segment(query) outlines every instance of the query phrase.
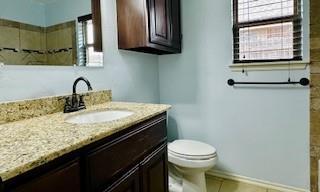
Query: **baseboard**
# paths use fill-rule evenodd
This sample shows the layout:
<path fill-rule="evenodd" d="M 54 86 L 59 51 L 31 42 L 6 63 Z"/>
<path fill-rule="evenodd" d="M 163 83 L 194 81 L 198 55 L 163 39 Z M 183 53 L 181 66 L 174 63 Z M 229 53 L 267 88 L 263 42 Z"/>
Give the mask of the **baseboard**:
<path fill-rule="evenodd" d="M 235 174 L 222 171 L 215 170 L 211 170 L 206 173 L 209 175 L 221 178 L 226 179 L 232 180 L 244 183 L 251 184 L 257 186 L 264 187 L 262 188 L 272 189 L 284 192 L 310 192 L 309 190 L 297 188 L 280 184 L 270 182 L 252 178 L 247 177 Z"/>

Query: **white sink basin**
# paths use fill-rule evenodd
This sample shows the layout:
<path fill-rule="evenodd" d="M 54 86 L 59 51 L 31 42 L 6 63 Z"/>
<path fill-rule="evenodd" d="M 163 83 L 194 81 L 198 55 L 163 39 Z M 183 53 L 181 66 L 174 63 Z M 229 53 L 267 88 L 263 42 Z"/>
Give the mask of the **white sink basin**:
<path fill-rule="evenodd" d="M 133 115 L 133 112 L 128 111 L 116 110 L 107 110 L 105 111 L 101 111 L 89 112 L 77 115 L 71 116 L 65 119 L 66 122 L 74 124 L 87 124 L 100 123 L 104 123 L 112 121 L 121 119 Z"/>

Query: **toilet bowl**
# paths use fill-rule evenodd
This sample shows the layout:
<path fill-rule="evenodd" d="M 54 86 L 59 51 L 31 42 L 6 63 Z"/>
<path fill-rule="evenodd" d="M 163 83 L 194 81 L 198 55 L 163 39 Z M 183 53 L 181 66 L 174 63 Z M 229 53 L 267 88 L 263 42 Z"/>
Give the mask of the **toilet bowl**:
<path fill-rule="evenodd" d="M 170 164 L 169 169 L 169 192 L 207 192 L 206 187 L 205 172 L 212 168 L 217 162 L 217 158 L 216 149 L 209 145 L 201 142 L 189 140 L 177 140 L 173 142 L 168 144 L 168 159 Z"/>

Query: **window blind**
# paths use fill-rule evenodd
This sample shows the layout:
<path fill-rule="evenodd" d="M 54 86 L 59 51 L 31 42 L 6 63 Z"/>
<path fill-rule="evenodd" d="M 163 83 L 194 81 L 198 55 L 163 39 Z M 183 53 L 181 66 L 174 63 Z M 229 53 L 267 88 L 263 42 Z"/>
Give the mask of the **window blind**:
<path fill-rule="evenodd" d="M 86 66 L 88 62 L 87 55 L 87 22 L 93 19 L 91 14 L 88 15 L 82 16 L 78 18 L 78 56 L 78 60 L 79 66 Z"/>
<path fill-rule="evenodd" d="M 78 61 L 80 66 L 101 66 L 101 65 L 103 61 L 103 53 L 101 52 L 95 52 L 94 49 L 94 36 L 93 27 L 92 14 L 90 14 L 78 18 L 78 47 L 79 51 L 78 55 L 79 61 Z"/>
<path fill-rule="evenodd" d="M 78 25 L 78 50 L 79 50 L 78 54 L 78 58 L 79 66 L 85 66 L 87 62 L 86 59 L 86 52 L 85 41 L 86 43 L 85 36 L 85 22 L 79 22 Z"/>
<path fill-rule="evenodd" d="M 274 61 L 302 60 L 302 7 L 301 0 L 233 0 L 233 23 L 234 37 L 233 41 L 234 45 L 234 63 L 245 62 Z"/>

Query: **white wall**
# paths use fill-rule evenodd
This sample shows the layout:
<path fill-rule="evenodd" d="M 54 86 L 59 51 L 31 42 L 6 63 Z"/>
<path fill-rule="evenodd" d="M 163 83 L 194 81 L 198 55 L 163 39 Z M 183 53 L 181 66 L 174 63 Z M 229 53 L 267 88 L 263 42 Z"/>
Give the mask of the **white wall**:
<path fill-rule="evenodd" d="M 245 176 L 291 186 L 307 189 L 309 188 L 309 90 L 305 88 L 285 86 L 281 88 L 271 87 L 254 87 L 232 88 L 226 85 L 226 81 L 230 78 L 246 81 L 286 81 L 289 73 L 285 71 L 271 72 L 249 72 L 248 76 L 238 73 L 232 73 L 228 67 L 232 62 L 232 41 L 231 0 L 182 0 L 183 37 L 183 50 L 181 55 L 159 56 L 160 103 L 168 103 L 173 105 L 170 115 L 168 130 L 171 138 L 180 138 L 195 139 L 209 143 L 217 148 L 219 157 L 219 163 L 217 169 Z M 309 77 L 309 70 L 292 72 L 292 79 L 298 80 L 302 77 Z M 308 40 L 308 27 L 305 28 L 305 40 Z M 308 10 L 308 1 L 304 4 Z M 308 19 L 308 11 L 305 11 L 306 17 Z M 303 25 L 308 26 L 307 19 Z M 306 59 L 308 59 L 308 50 L 306 52 Z"/>
<path fill-rule="evenodd" d="M 104 89 L 112 89 L 115 100 L 147 102 L 153 102 L 157 103 L 159 99 L 158 74 L 158 56 L 122 51 L 119 51 L 117 47 L 116 9 L 115 0 L 109 0 L 107 1 L 102 1 L 102 20 L 103 30 L 104 62 L 104 68 L 95 68 L 67 67 L 57 67 L 7 66 L 4 68 L 0 68 L 0 101 L 10 101 L 19 99 L 34 98 L 43 96 L 56 95 L 71 93 L 72 89 L 72 84 L 75 79 L 80 76 L 85 76 L 90 80 L 92 85 L 95 90 Z"/>

